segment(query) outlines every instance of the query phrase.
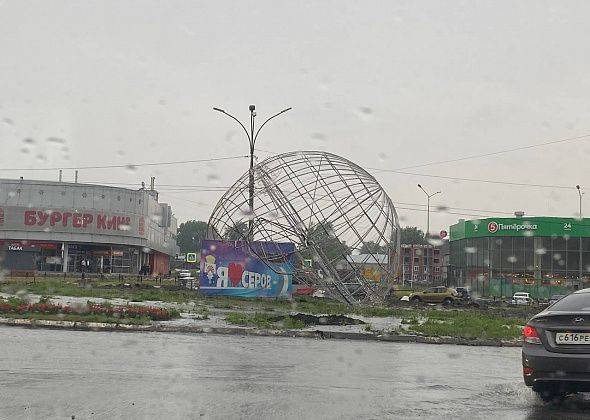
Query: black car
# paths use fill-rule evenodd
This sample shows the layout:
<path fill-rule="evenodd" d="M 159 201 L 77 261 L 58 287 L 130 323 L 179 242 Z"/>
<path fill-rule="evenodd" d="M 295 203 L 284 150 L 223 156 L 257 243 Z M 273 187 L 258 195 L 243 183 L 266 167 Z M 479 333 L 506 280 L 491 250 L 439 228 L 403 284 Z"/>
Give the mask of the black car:
<path fill-rule="evenodd" d="M 590 287 L 568 295 L 553 304 L 529 320 L 523 331 L 522 363 L 525 384 L 533 389 L 545 401 L 554 401 L 563 399 L 567 394 L 590 391 Z"/>

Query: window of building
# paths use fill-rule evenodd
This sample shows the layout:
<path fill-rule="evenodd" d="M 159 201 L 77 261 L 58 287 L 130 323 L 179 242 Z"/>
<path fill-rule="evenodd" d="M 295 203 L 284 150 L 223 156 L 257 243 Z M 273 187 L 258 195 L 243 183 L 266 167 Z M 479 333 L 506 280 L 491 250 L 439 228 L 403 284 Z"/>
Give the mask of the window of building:
<path fill-rule="evenodd" d="M 414 259 L 414 263 L 416 264 L 419 263 L 419 258 L 415 257 Z"/>
<path fill-rule="evenodd" d="M 438 258 L 434 258 L 434 262 L 435 264 L 440 262 L 440 259 Z"/>
<path fill-rule="evenodd" d="M 435 255 L 439 255 L 440 254 L 440 250 L 438 249 L 434 249 L 434 253 Z"/>
<path fill-rule="evenodd" d="M 424 268 L 424 273 L 428 273 L 428 271 L 429 271 L 427 266 L 425 267 Z"/>
<path fill-rule="evenodd" d="M 419 271 L 419 266 L 414 266 L 414 270 L 415 272 Z"/>
<path fill-rule="evenodd" d="M 440 267 L 434 267 L 434 272 L 440 272 Z"/>

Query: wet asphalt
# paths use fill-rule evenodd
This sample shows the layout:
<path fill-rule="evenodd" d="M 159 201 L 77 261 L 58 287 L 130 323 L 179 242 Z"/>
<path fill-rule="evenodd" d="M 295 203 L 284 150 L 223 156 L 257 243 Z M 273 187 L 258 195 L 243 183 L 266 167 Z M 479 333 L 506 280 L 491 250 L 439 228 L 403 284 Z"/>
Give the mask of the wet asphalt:
<path fill-rule="evenodd" d="M 275 419 L 356 419 L 360 418 L 433 419 L 571 419 L 586 418 L 590 408 L 590 397 L 585 395 L 572 396 L 561 406 L 543 404 L 521 381 L 520 348 L 474 347 L 401 343 L 181 334 L 63 331 L 0 327 L 0 419 L 109 419 L 225 419 L 230 418 Z"/>

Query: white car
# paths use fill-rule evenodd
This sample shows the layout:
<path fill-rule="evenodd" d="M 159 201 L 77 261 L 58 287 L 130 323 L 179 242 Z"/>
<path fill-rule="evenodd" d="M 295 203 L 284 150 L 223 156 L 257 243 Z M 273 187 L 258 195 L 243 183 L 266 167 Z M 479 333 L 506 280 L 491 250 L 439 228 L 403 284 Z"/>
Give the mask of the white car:
<path fill-rule="evenodd" d="M 529 305 L 533 302 L 531 298 L 529 293 L 525 292 L 516 292 L 518 293 L 514 293 L 511 303 L 517 305 Z"/>

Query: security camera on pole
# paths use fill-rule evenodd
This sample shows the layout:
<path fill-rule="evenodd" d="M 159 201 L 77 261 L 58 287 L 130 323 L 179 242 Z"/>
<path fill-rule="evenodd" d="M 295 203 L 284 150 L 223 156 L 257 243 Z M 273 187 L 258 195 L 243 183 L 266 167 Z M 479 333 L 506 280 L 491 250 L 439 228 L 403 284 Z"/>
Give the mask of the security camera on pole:
<path fill-rule="evenodd" d="M 250 133 L 246 128 L 238 119 L 224 110 L 213 106 L 213 110 L 223 113 L 237 122 L 243 129 L 246 134 L 249 141 L 250 151 L 249 187 L 249 198 L 248 200 L 249 210 L 248 237 L 251 241 L 253 237 L 254 187 L 254 153 L 256 140 L 262 128 L 272 119 L 292 109 L 291 107 L 284 109 L 268 118 L 255 133 L 255 127 L 254 120 L 256 116 L 255 105 L 250 105 L 249 108 L 251 120 L 250 123 Z"/>

